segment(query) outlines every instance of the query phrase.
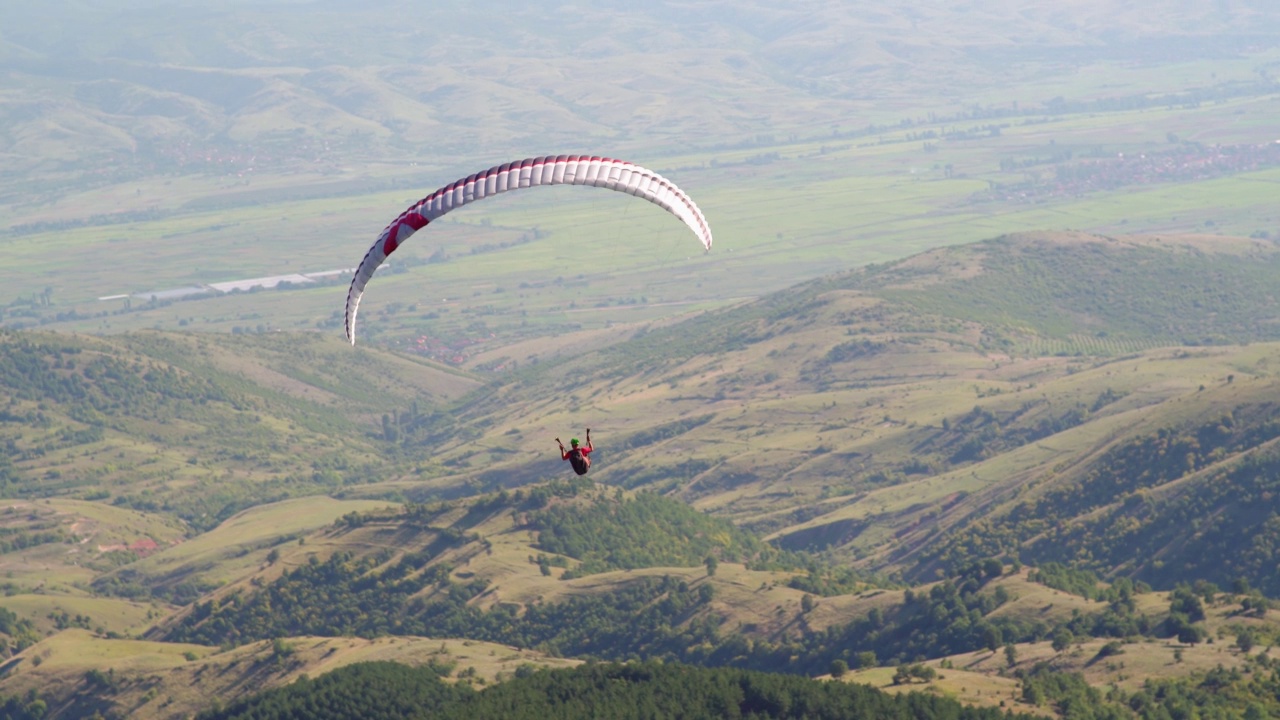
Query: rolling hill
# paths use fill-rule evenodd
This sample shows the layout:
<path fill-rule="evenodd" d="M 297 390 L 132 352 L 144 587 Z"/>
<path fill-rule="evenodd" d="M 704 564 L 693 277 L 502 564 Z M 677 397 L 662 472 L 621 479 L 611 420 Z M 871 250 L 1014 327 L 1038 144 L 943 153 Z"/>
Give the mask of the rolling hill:
<path fill-rule="evenodd" d="M 1274 361 L 1276 298 L 1271 290 L 1278 257 L 1270 243 L 1222 238 L 1113 238 L 1067 234 L 1016 237 L 945 250 L 810 283 L 737 308 L 704 313 L 683 323 L 652 329 L 616 346 L 520 370 L 479 389 L 455 415 L 459 436 L 486 438 L 457 445 L 436 442 L 445 463 L 472 464 L 481 481 L 513 488 L 542 470 L 528 436 L 551 437 L 583 423 L 594 427 L 600 446 L 599 480 L 624 487 L 657 489 L 768 534 L 786 548 L 843 548 L 864 567 L 928 574 L 935 567 L 950 530 L 1077 486 L 1086 474 L 1111 478 L 1100 466 L 1157 435 L 1203 432 L 1196 427 L 1235 415 L 1240 428 L 1200 442 L 1205 457 L 1145 485 L 1153 503 L 1199 483 L 1222 486 L 1221 470 L 1266 449 L 1276 386 L 1267 369 Z M 1138 488 L 1112 489 L 1079 513 L 1092 513 Z M 1228 497 L 1204 501 L 1233 518 Z M 1266 536 L 1261 518 L 1244 525 Z M 1255 565 L 1250 579 L 1258 583 L 1266 573 Z M 1119 564 L 1095 567 L 1111 573 Z"/>
<path fill-rule="evenodd" d="M 418 500 L 547 480 L 560 469 L 546 449 L 552 437 L 593 425 L 600 447 L 596 477 L 606 484 L 673 495 L 796 549 L 839 549 L 868 570 L 904 572 L 915 578 L 967 560 L 959 532 L 979 521 L 1003 527 L 987 554 L 1028 552 L 1027 560 L 1070 560 L 1034 554 L 1036 548 L 1095 544 L 1098 532 L 1071 523 L 1119 503 L 1150 520 L 1203 502 L 1228 526 L 1236 520 L 1232 496 L 1201 490 L 1223 486 L 1242 491 L 1248 467 L 1265 467 L 1277 386 L 1269 371 L 1280 335 L 1272 287 L 1280 256 L 1267 241 L 1209 237 L 1031 234 L 943 250 L 811 282 L 737 307 L 700 313 L 683 322 L 633 326 L 585 345 L 583 351 L 538 362 L 515 345 L 506 360 L 520 369 L 483 379 L 307 335 L 184 336 L 151 333 L 95 339 L 10 333 L 11 386 L 28 388 L 9 399 L 10 495 L 86 497 L 172 516 L 202 530 L 255 503 L 321 492 Z M 1097 485 L 1097 497 L 1053 521 L 1080 534 L 1078 541 L 1046 540 L 1037 524 L 1013 531 L 1019 512 L 1040 517 L 1061 491 Z M 1197 459 L 1139 483 L 1115 481 L 1115 469 L 1168 443 L 1194 443 Z M 1133 536 L 1092 569 L 1115 573 L 1134 542 L 1173 549 L 1179 541 Z M 1265 586 L 1258 559 L 1244 575 Z M 1262 516 L 1243 525 L 1266 537 Z M 1139 576 L 1153 582 L 1163 577 L 1148 565 Z M 1243 541 L 1216 539 L 1223 552 Z"/>
<path fill-rule="evenodd" d="M 1280 336 L 1274 203 L 1280 156 L 1274 143 L 1280 15 L 1267 0 L 995 2 L 570 3 L 214 2 L 52 0 L 6 9 L 0 51 L 0 339 L 0 715 L 186 718 L 217 704 L 271 702 L 363 671 L 292 682 L 371 660 L 426 666 L 466 693 L 498 682 L 497 703 L 529 688 L 655 674 L 740 681 L 746 668 L 921 690 L 986 708 L 1100 718 L 1276 715 L 1277 479 L 1280 475 Z M 659 211 L 649 216 L 617 198 L 510 198 L 442 222 L 437 234 L 399 253 L 365 306 L 367 346 L 339 342 L 342 273 L 275 291 L 163 297 L 163 289 L 349 266 L 389 215 L 440 182 L 505 158 L 562 151 L 630 156 L 676 179 L 699 199 L 717 232 L 716 253 L 698 257 Z M 590 481 L 575 480 L 553 453 L 554 441 L 590 426 L 598 448 Z"/>
<path fill-rule="evenodd" d="M 1100 683 L 1155 677 L 1171 640 L 1189 622 L 1211 637 L 1275 637 L 1260 591 L 1274 595 L 1272 495 L 1279 386 L 1271 369 L 1280 358 L 1272 287 L 1278 257 L 1270 242 L 1206 236 L 1105 236 L 1043 233 L 1008 236 L 832 276 L 680 322 L 635 323 L 535 363 L 512 345 L 516 370 L 480 377 L 377 350 L 351 348 L 316 334 L 203 335 L 154 332 L 98 337 L 11 330 L 1 343 L 7 500 L 0 516 L 0 555 L 10 567 L 0 625 L 13 656 L 0 675 L 0 693 L 44 687 L 61 708 L 103 707 L 170 718 L 212 699 L 331 667 L 332 638 L 405 636 L 401 661 L 428 663 L 438 639 L 493 644 L 493 654 L 542 663 L 531 651 L 566 657 L 653 658 L 821 675 L 838 659 L 848 665 L 929 662 L 948 671 L 935 687 L 982 704 L 983 693 L 1010 690 L 986 655 L 1010 643 L 1032 672 L 1036 657 Z M 592 482 L 566 481 L 550 439 L 590 423 L 598 448 Z M 1097 667 L 1044 648 L 1062 631 L 1082 640 L 1086 654 L 1123 641 L 1140 675 L 1112 662 Z M 1253 658 L 1192 644 L 1173 675 L 1197 677 L 1216 661 L 1246 668 Z M 200 680 L 201 658 L 225 664 L 243 656 L 249 664 L 241 680 Z M 152 657 L 109 683 L 86 674 L 116 656 Z M 1204 619 L 1187 620 L 1185 583 L 1195 583 Z M 1055 563 L 1078 575 L 1036 575 L 1023 566 Z M 296 657 L 269 642 L 298 636 Z M 971 674 L 951 677 L 949 666 L 963 661 Z"/>
<path fill-rule="evenodd" d="M 349 352 L 347 346 L 315 336 L 271 337 L 131 335 L 112 338 L 6 333 L 0 341 L 0 364 L 5 390 L 4 438 L 8 450 L 3 462 L 4 494 L 13 497 L 80 497 L 150 512 L 164 512 L 198 530 L 210 528 L 238 510 L 268 499 L 308 494 L 320 488 L 372 482 L 392 467 L 414 462 L 414 456 L 389 457 L 376 421 L 410 391 L 424 414 L 477 384 L 465 374 L 374 351 Z"/>

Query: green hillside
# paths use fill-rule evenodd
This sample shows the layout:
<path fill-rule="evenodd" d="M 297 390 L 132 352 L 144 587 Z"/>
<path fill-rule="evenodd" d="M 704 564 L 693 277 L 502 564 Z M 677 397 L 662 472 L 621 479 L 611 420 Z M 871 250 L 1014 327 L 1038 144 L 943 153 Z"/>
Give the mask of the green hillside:
<path fill-rule="evenodd" d="M 206 720 L 241 718 L 349 718 L 350 697 L 362 699 L 357 707 L 369 707 L 373 717 L 510 718 L 638 718 L 674 716 L 692 718 L 752 717 L 757 718 L 845 718 L 857 715 L 884 718 L 949 718 L 973 720 L 1005 716 L 997 710 L 964 707 L 952 700 L 925 696 L 892 696 L 861 685 L 830 683 L 741 671 L 697 669 L 663 665 L 589 665 L 578 668 L 530 673 L 478 692 L 467 686 L 449 686 L 429 669 L 412 669 L 387 663 L 351 666 L 313 681 L 303 681 L 200 716 Z"/>
<path fill-rule="evenodd" d="M 1251 394 L 1267 399 L 1263 403 L 1243 403 L 1209 421 L 1164 428 L 1118 443 L 1060 479 L 1049 482 L 1030 498 L 979 527 L 967 529 L 951 540 L 949 547 L 1016 552 L 1031 562 L 1064 561 L 1110 573 L 1131 575 L 1168 587 L 1191 575 L 1227 587 L 1241 579 L 1274 596 L 1278 588 L 1274 560 L 1275 546 L 1280 539 L 1270 501 L 1276 490 L 1276 411 L 1270 388 L 1251 388 Z"/>
<path fill-rule="evenodd" d="M 978 323 L 985 329 L 984 346 L 1034 354 L 1082 352 L 1091 355 L 1115 354 L 1160 345 L 1207 345 L 1254 342 L 1280 339 L 1280 326 L 1262 319 L 1274 316 L 1279 301 L 1273 289 L 1280 257 L 1271 242 L 1234 241 L 1222 238 L 1158 237 L 1127 238 L 1064 236 L 1044 239 L 1033 236 L 1006 238 L 912 259 L 869 274 L 851 287 L 878 290 L 882 296 L 924 314 Z M 964 269 L 981 269 L 969 277 Z"/>
<path fill-rule="evenodd" d="M 1100 573 L 1124 572 L 1121 557 L 1142 542 L 1147 551 L 1178 552 L 1178 536 L 1117 541 L 1112 561 L 1099 559 L 1097 541 L 1041 537 L 1043 524 L 988 532 L 977 546 L 964 534 L 974 522 L 1016 524 L 1019 502 L 1041 521 L 1088 538 L 1099 532 L 1068 521 L 1117 503 L 1162 527 L 1153 514 L 1214 507 L 1213 516 L 1263 538 L 1265 517 L 1242 523 L 1231 512 L 1268 486 L 1245 490 L 1230 464 L 1268 442 L 1273 330 L 1274 298 L 1265 288 L 1276 258 L 1268 242 L 1210 238 L 1109 238 L 1039 234 L 950 249 L 816 281 L 754 302 L 639 331 L 623 342 L 480 381 L 395 356 L 348 348 L 313 335 L 198 336 L 143 334 L 106 339 L 12 333 L 4 345 L 10 382 L 7 482 L 12 497 L 66 495 L 171 515 L 201 531 L 256 503 L 318 493 L 423 500 L 447 493 L 518 487 L 563 471 L 547 450 L 549 439 L 582 424 L 595 425 L 600 448 L 594 477 L 605 484 L 672 494 L 798 551 L 838 548 L 865 568 L 925 576 L 938 564 L 1024 551 L 1026 561 L 1072 560 L 1062 553 L 1087 542 Z M 1112 481 L 1125 462 L 1143 464 L 1147 436 L 1194 434 L 1200 457 L 1135 485 Z M 1232 569 L 1262 588 L 1265 550 L 1258 550 Z M 1193 417 L 1233 417 L 1222 442 Z M 1228 554 L 1245 541 L 1216 536 L 1204 540 Z M 1097 488 L 1064 504 L 1055 498 L 1080 484 Z M 1234 488 L 1221 497 L 1191 497 L 1199 486 Z M 1139 577 L 1168 587 L 1168 580 L 1149 565 Z M 1124 498 L 1138 489 L 1148 493 L 1140 509 Z M 1136 453 L 1130 461 L 1094 456 L 1105 446 L 1115 456 Z M 1197 350 L 1159 349 L 1192 341 Z"/>
<path fill-rule="evenodd" d="M 467 655 L 493 679 L 528 658 L 641 659 L 820 676 L 841 665 L 890 688 L 914 681 L 982 705 L 998 695 L 1030 711 L 1075 681 L 1037 679 L 1039 662 L 1135 693 L 1147 679 L 1201 677 L 1220 662 L 1232 673 L 1261 668 L 1252 649 L 1280 639 L 1270 612 L 1275 528 L 1267 509 L 1273 486 L 1280 347 L 1272 333 L 1273 299 L 1265 290 L 1275 255 L 1264 242 L 1222 238 L 1129 238 L 1036 234 L 945 250 L 812 282 L 748 303 L 602 336 L 579 351 L 484 378 L 309 333 L 211 336 L 151 332 L 104 337 L 9 331 L 1 344 L 7 500 L 0 509 L 0 554 L 8 566 L 0 628 L 9 659 L 0 694 L 40 687 L 62 717 L 93 708 L 167 718 L 323 669 L 342 643 L 405 639 L 387 658 L 427 664 L 440 640 L 493 648 L 493 660 Z M 553 437 L 590 425 L 597 458 L 589 479 L 573 477 L 555 453 Z M 196 674 L 205 657 L 212 668 L 251 663 L 236 683 Z M 115 680 L 84 678 L 138 652 Z"/>
<path fill-rule="evenodd" d="M 230 705 L 233 698 L 246 697 L 308 677 L 316 677 L 356 663 L 393 662 L 440 668 L 479 685 L 510 677 L 523 666 L 554 668 L 575 666 L 578 661 L 544 657 L 534 652 L 472 641 L 422 638 L 386 638 L 370 641 L 348 638 L 292 638 L 287 641 L 265 641 L 226 651 L 203 646 L 98 637 L 88 631 L 74 627 L 47 639 L 6 664 L 1 694 L 14 701 L 39 702 L 45 709 L 44 717 L 91 717 L 96 711 L 105 717 L 190 718 L 219 704 Z"/>
<path fill-rule="evenodd" d="M 464 375 L 400 357 L 362 351 L 356 354 L 337 342 L 307 335 L 285 338 L 171 336 L 144 334 L 104 338 L 7 332 L 0 340 L 4 412 L 0 427 L 8 451 L 0 462 L 4 494 L 11 497 L 76 497 L 175 516 L 197 530 L 207 530 L 240 509 L 269 500 L 338 490 L 346 485 L 372 483 L 420 457 L 395 453 L 386 441 L 378 415 L 398 412 L 407 391 L 415 397 L 404 411 L 417 407 L 424 414 L 477 384 Z"/>
<path fill-rule="evenodd" d="M 609 348 L 520 370 L 473 393 L 454 416 L 453 442 L 432 441 L 458 469 L 470 467 L 488 486 L 516 486 L 540 473 L 538 442 L 576 424 L 591 424 L 599 440 L 597 478 L 608 484 L 660 490 L 764 533 L 789 550 L 838 548 L 869 569 L 898 569 L 926 578 L 942 557 L 957 561 L 1025 550 L 1027 561 L 1069 559 L 1035 554 L 1032 536 L 1045 547 L 1095 547 L 1091 539 L 1062 545 L 1028 528 L 1014 542 L 997 543 L 987 521 L 1034 497 L 1061 522 L 1119 501 L 1134 488 L 1106 485 L 1117 469 L 1097 469 L 1104 484 L 1093 504 L 1059 503 L 1053 493 L 1070 494 L 1098 449 L 1185 427 L 1197 417 L 1217 417 L 1245 403 L 1225 447 L 1204 438 L 1194 470 L 1248 454 L 1267 440 L 1276 388 L 1269 369 L 1276 362 L 1275 324 L 1256 320 L 1276 316 L 1275 297 L 1266 287 L 1277 270 L 1270 243 L 1212 238 L 1112 238 L 1039 234 L 932 252 L 908 260 L 817 281 L 732 309 L 703 313 L 685 322 L 655 328 Z M 511 449 L 510 458 L 459 452 L 458 440 L 477 435 Z M 1263 530 L 1257 522 L 1234 516 L 1228 500 L 1204 500 L 1224 525 Z M 1094 569 L 1119 572 L 1127 543 Z M 958 536 L 979 520 L 984 544 Z M 1179 538 L 1186 524 L 1151 521 Z M 1144 483 L 1152 487 L 1179 480 L 1182 470 Z M 1250 560 L 1250 582 L 1263 582 L 1262 565 Z M 1168 586 L 1169 578 L 1148 568 L 1141 577 Z M 1243 537 L 1212 542 L 1238 549 Z M 1192 342 L 1190 349 L 1159 349 Z"/>

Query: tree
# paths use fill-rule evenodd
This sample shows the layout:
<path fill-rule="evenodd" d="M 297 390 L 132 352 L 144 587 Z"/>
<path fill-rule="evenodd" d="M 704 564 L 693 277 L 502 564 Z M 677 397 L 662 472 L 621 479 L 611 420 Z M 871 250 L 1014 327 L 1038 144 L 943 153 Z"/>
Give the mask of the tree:
<path fill-rule="evenodd" d="M 704 560 L 704 564 L 706 567 L 708 577 L 714 576 L 718 567 L 718 559 L 713 555 L 708 555 Z"/>
<path fill-rule="evenodd" d="M 1243 612 L 1258 617 L 1264 617 L 1270 606 L 1270 601 L 1259 593 L 1257 590 L 1251 590 L 1248 596 L 1241 600 L 1241 607 Z"/>
<path fill-rule="evenodd" d="M 1054 651 L 1060 653 L 1067 649 L 1075 639 L 1072 633 L 1064 627 L 1061 627 L 1054 632 L 1052 639 L 1052 647 Z"/>
<path fill-rule="evenodd" d="M 698 589 L 698 596 L 701 603 L 706 604 L 712 601 L 715 596 L 715 586 L 709 583 L 703 583 Z"/>
<path fill-rule="evenodd" d="M 1247 630 L 1241 632 L 1237 635 L 1236 642 L 1237 647 L 1244 653 L 1248 653 L 1255 646 L 1255 640 L 1252 633 Z"/>
<path fill-rule="evenodd" d="M 806 614 L 812 611 L 816 606 L 816 602 L 811 594 L 806 593 L 802 598 L 801 603 L 802 612 Z"/>
<path fill-rule="evenodd" d="M 1201 626 L 1193 624 L 1188 624 L 1179 630 L 1177 637 L 1178 641 L 1184 644 L 1193 645 L 1202 641 L 1205 636 L 1205 631 Z"/>
<path fill-rule="evenodd" d="M 836 658 L 830 663 L 830 675 L 834 678 L 841 678 L 848 672 L 848 663 L 843 659 Z"/>
<path fill-rule="evenodd" d="M 934 668 L 917 663 L 899 665 L 891 681 L 895 685 L 908 684 L 917 679 L 927 683 L 936 678 L 937 674 Z"/>
<path fill-rule="evenodd" d="M 983 645 L 993 653 L 999 648 L 1003 639 L 1001 630 L 997 627 L 991 624 L 984 622 L 980 627 Z"/>
<path fill-rule="evenodd" d="M 1192 622 L 1200 621 L 1205 619 L 1205 610 L 1201 599 L 1189 586 L 1181 585 L 1174 590 L 1171 594 L 1170 612 L 1184 614 Z M 1211 594 L 1217 587 L 1204 587 L 1205 594 Z"/>
<path fill-rule="evenodd" d="M 1005 656 L 1008 667 L 1014 667 L 1017 662 L 1017 651 L 1016 646 L 1012 643 L 1007 643 L 1004 648 Z"/>
<path fill-rule="evenodd" d="M 1214 604 L 1217 594 L 1221 592 L 1220 588 L 1214 583 L 1203 580 L 1197 580 L 1193 586 L 1193 592 L 1202 599 L 1205 604 Z"/>

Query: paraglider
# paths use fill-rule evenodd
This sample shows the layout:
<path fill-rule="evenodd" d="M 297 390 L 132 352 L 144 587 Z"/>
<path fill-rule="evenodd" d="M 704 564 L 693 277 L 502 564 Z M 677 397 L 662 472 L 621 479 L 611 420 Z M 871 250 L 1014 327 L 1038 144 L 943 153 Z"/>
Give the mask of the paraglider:
<path fill-rule="evenodd" d="M 348 292 L 345 316 L 346 337 L 352 345 L 355 341 L 355 322 L 359 303 L 366 286 L 379 266 L 414 233 L 448 212 L 468 204 L 506 191 L 548 185 L 585 185 L 627 193 L 646 200 L 665 209 L 687 225 L 708 252 L 712 246 L 712 234 L 702 213 L 690 197 L 671 182 L 655 172 L 626 161 L 586 155 L 560 155 L 531 158 L 502 164 L 458 180 L 435 191 L 407 209 L 382 231 L 357 268 Z"/>
<path fill-rule="evenodd" d="M 570 441 L 570 449 L 566 451 L 565 446 L 558 437 L 556 439 L 564 461 L 569 461 L 573 469 L 577 475 L 585 475 L 590 468 L 591 464 L 590 454 L 593 450 L 589 427 L 586 431 L 586 445 L 580 447 L 578 439 L 573 437 Z"/>

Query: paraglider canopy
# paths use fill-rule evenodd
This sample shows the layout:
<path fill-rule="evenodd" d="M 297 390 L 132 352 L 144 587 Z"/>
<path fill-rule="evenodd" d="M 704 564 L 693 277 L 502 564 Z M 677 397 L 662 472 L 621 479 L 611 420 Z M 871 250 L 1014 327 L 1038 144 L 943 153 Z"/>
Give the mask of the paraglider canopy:
<path fill-rule="evenodd" d="M 446 213 L 475 201 L 511 190 L 559 184 L 593 186 L 630 194 L 662 207 L 682 221 L 709 252 L 712 244 L 712 234 L 701 211 L 689 196 L 668 180 L 655 172 L 626 161 L 586 155 L 561 155 L 532 158 L 502 164 L 457 180 L 436 190 L 406 210 L 383 230 L 356 269 L 347 297 L 345 320 L 346 335 L 351 344 L 355 343 L 355 322 L 360 300 L 367 284 L 379 266 L 414 233 Z"/>

